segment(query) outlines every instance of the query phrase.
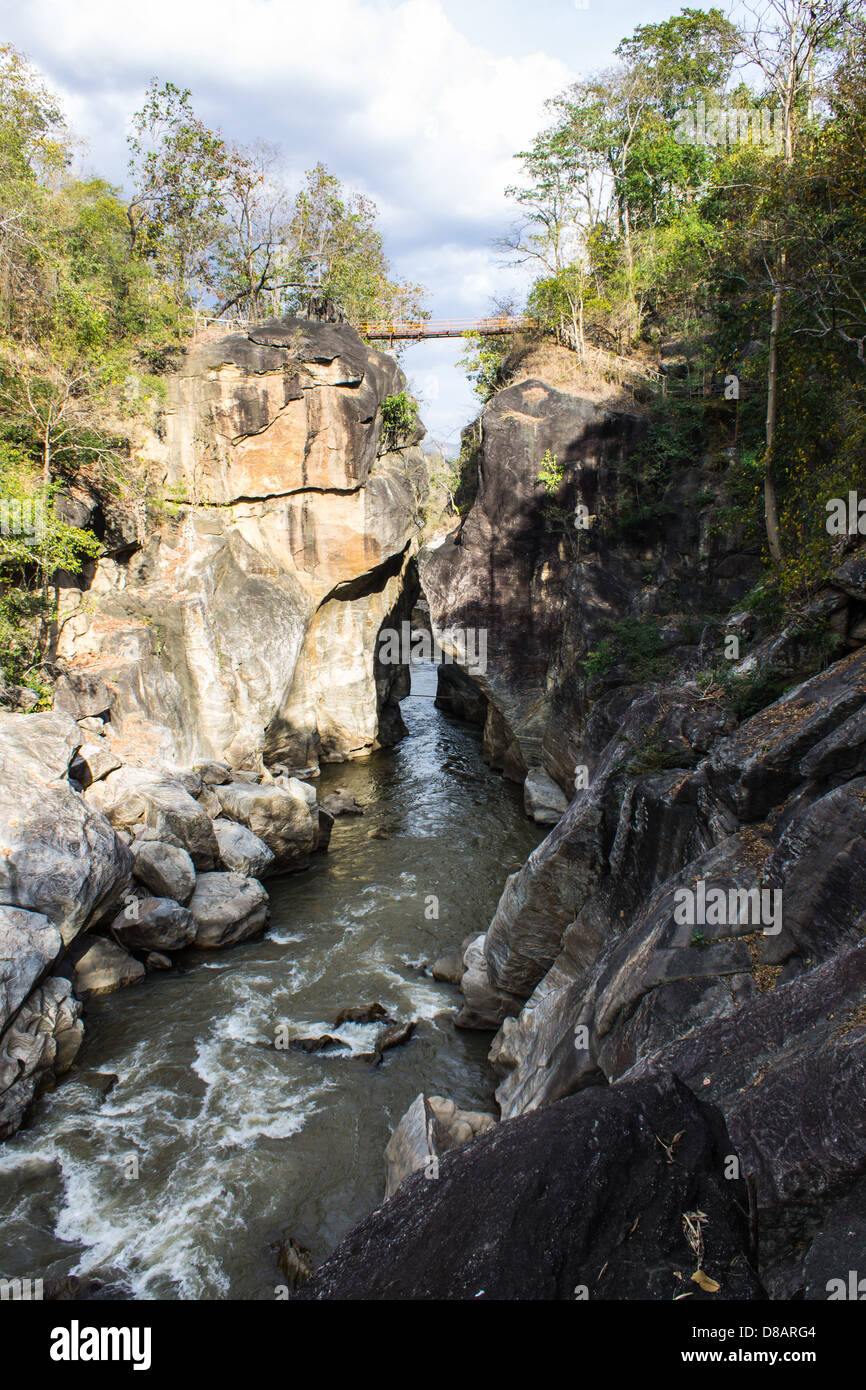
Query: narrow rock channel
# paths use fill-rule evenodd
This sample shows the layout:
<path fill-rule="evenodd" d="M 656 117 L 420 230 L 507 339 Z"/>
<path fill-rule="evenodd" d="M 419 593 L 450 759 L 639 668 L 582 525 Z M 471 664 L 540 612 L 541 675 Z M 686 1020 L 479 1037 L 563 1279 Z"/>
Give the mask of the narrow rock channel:
<path fill-rule="evenodd" d="M 453 1029 L 457 991 L 432 979 L 422 966 L 489 921 L 508 873 L 517 869 L 544 832 L 525 818 L 520 789 L 483 764 L 479 733 L 435 710 L 436 669 L 417 666 L 402 710 L 409 734 L 398 746 L 357 762 L 323 768 L 319 795 L 344 786 L 364 808 L 364 815 L 337 819 L 329 855 L 318 855 L 307 872 L 271 882 L 272 924 L 264 938 L 222 954 L 187 952 L 176 971 L 89 1003 L 86 1039 L 71 1073 L 38 1103 L 30 1124 L 0 1149 L 0 1217 L 5 1233 L 4 1274 L 52 1279 L 95 1273 L 117 1296 L 272 1299 L 281 1278 L 274 1249 L 285 1231 L 318 1261 L 384 1197 L 383 1150 L 393 1127 L 419 1091 L 444 1094 L 469 1109 L 493 1109 L 487 1035 Z M 365 1060 L 381 1024 L 334 1024 L 340 1010 L 377 1002 L 396 1020 L 419 1020 L 414 1035 L 375 1066 Z M 327 1033 L 345 1041 L 344 1049 L 306 1054 L 275 1042 Z"/>

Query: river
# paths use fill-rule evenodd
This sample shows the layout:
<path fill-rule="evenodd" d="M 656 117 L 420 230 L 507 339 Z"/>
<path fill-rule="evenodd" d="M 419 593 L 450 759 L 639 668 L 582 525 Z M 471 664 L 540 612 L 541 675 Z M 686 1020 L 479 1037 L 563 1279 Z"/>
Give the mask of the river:
<path fill-rule="evenodd" d="M 136 1299 L 273 1299 L 282 1279 L 274 1249 L 284 1231 L 319 1260 L 384 1197 L 384 1146 L 394 1125 L 420 1090 L 449 1096 L 462 1107 L 492 1109 L 493 1076 L 485 1061 L 490 1035 L 456 1031 L 451 1021 L 460 995 L 421 968 L 469 934 L 485 929 L 506 879 L 538 842 L 542 833 L 523 814 L 521 791 L 483 765 L 479 733 L 434 709 L 435 667 L 417 667 L 402 708 L 409 735 L 394 749 L 323 770 L 319 795 L 344 785 L 365 808 L 364 816 L 336 820 L 330 848 L 307 872 L 271 882 L 272 923 L 264 938 L 221 953 L 187 952 L 175 970 L 88 1004 L 86 1037 L 73 1071 L 39 1101 L 26 1128 L 0 1147 L 0 1275 L 35 1279 L 94 1274 Z M 356 1055 L 369 1050 L 377 1026 L 333 1026 L 340 1009 L 376 1001 L 398 1019 L 419 1019 L 415 1036 L 374 1067 Z M 327 1031 L 347 1043 L 341 1052 L 306 1055 L 274 1043 Z"/>

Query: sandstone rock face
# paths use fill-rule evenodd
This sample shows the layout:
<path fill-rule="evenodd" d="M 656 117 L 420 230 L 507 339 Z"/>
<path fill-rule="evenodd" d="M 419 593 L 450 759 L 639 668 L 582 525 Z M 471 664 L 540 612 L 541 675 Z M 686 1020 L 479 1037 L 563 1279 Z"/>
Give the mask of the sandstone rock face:
<path fill-rule="evenodd" d="M 351 1232 L 296 1296 L 301 1299 L 569 1300 L 648 1299 L 669 1301 L 681 1292 L 700 1298 L 751 1300 L 766 1296 L 750 1264 L 745 1182 L 724 1179 L 724 1159 L 732 1144 L 717 1109 L 699 1102 L 683 1084 L 667 1077 L 612 1088 L 595 1088 L 531 1115 L 499 1125 L 441 1158 L 439 1179 L 430 1182 L 420 1170 L 407 1178 L 387 1202 Z M 683 1215 L 703 1212 L 701 1257 L 686 1240 Z M 675 1136 L 677 1160 L 673 1163 L 658 1140 Z M 707 1293 L 691 1276 L 700 1270 L 717 1290 Z"/>
<path fill-rule="evenodd" d="M 203 948 L 212 948 L 233 945 L 257 935 L 265 929 L 269 916 L 269 905 L 267 893 L 258 881 L 233 872 L 221 873 L 200 874 L 189 908 L 195 927 L 194 945 Z"/>
<path fill-rule="evenodd" d="M 170 383 L 163 419 L 134 442 L 169 496 L 178 496 L 177 512 L 149 534 L 134 528 L 99 565 L 89 591 L 66 590 L 59 656 L 66 669 L 64 698 L 79 716 L 109 712 L 111 746 L 136 760 L 225 761 L 236 769 L 261 767 L 262 758 L 298 769 L 367 752 L 400 736 L 393 706 L 401 668 L 376 668 L 377 632 L 399 609 L 408 564 L 421 527 L 419 504 L 427 489 L 426 466 L 415 439 L 395 454 L 381 453 L 381 405 L 406 384 L 393 358 L 367 348 L 349 326 L 284 320 L 193 346 Z"/>

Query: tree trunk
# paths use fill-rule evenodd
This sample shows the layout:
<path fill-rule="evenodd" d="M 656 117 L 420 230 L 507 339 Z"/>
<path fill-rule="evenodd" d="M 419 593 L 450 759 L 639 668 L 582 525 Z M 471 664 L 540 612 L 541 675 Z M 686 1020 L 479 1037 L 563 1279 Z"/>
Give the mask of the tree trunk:
<path fill-rule="evenodd" d="M 780 539 L 777 502 L 774 482 L 772 474 L 777 412 L 778 344 L 778 335 L 781 317 L 783 285 L 778 277 L 774 286 L 771 316 L 768 374 L 767 408 L 765 431 L 764 481 L 765 521 L 768 545 L 774 564 L 779 565 L 783 559 Z M 779 267 L 780 274 L 784 275 L 785 257 L 782 252 Z"/>

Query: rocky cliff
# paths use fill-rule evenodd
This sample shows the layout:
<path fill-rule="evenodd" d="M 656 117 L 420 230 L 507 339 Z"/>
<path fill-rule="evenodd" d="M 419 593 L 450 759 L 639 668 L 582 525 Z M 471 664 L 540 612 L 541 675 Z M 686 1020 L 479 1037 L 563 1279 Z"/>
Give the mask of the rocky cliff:
<path fill-rule="evenodd" d="M 508 881 L 493 919 L 476 939 L 463 943 L 461 1026 L 495 1031 L 491 1049 L 501 1118 L 509 1122 L 587 1090 L 604 1109 L 602 1086 L 675 1074 L 726 1117 L 730 1148 L 755 1192 L 763 1277 L 772 1297 L 826 1297 L 812 1288 L 810 1271 L 831 1263 L 853 1269 L 864 1217 L 866 1034 L 862 987 L 866 917 L 866 650 L 866 555 L 841 553 L 834 579 L 798 613 L 763 629 L 740 604 L 758 575 L 758 559 L 729 518 L 711 455 L 675 472 L 640 528 L 621 524 L 646 411 L 587 398 L 539 377 L 523 376 L 488 403 L 476 427 L 477 497 L 460 527 L 420 556 L 434 628 L 447 646 L 451 629 L 473 625 L 487 629 L 487 672 L 442 674 L 441 702 L 484 721 L 487 757 L 508 776 L 526 781 L 529 811 L 545 778 L 564 793 L 548 837 Z M 415 1179 L 412 1220 L 437 1200 Z M 720 890 L 717 912 L 688 914 L 710 889 Z M 552 457 L 565 467 L 547 489 L 539 476 Z M 450 1219 L 439 1203 L 434 1221 Z"/>
<path fill-rule="evenodd" d="M 428 484 L 418 431 L 389 451 L 382 439 L 382 403 L 406 384 L 393 358 L 367 348 L 349 326 L 286 318 L 243 333 L 212 336 L 192 347 L 166 382 L 166 398 L 153 421 L 139 425 L 134 440 L 138 470 L 157 506 L 111 509 L 106 553 L 84 584 L 63 590 L 56 658 L 65 675 L 56 703 L 78 717 L 110 711 L 111 739 L 124 756 L 182 761 L 223 757 L 236 769 L 281 764 L 291 769 L 314 770 L 320 759 L 340 761 L 394 741 L 401 728 L 396 698 L 404 693 L 402 668 L 378 665 L 375 640 L 382 624 L 400 617 L 408 567 L 421 528 L 419 508 Z"/>

